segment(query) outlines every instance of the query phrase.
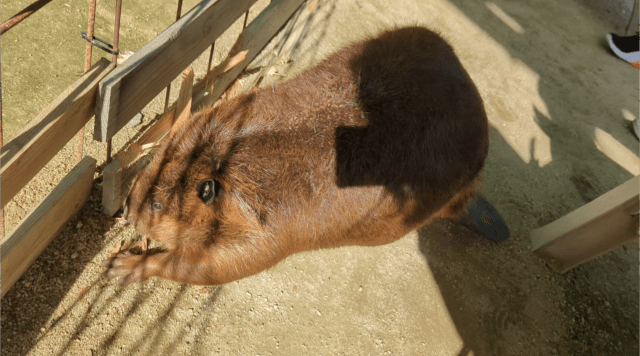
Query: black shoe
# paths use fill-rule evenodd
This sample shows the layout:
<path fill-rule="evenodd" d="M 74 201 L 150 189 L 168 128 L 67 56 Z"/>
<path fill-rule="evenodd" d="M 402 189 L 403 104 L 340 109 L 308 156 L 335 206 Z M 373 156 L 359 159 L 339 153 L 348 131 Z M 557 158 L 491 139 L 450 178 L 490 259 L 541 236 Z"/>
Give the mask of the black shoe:
<path fill-rule="evenodd" d="M 638 63 L 640 60 L 640 50 L 639 39 L 638 35 L 630 36 L 619 36 L 615 34 L 611 33 L 606 35 L 607 42 L 608 42 L 611 49 L 615 55 L 631 64 L 638 69 Z"/>

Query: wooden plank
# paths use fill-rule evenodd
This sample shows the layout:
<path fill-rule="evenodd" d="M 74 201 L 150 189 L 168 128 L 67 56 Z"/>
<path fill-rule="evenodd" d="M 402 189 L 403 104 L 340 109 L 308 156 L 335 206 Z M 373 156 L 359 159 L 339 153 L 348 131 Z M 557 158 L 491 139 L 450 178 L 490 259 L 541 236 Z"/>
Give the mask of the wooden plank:
<path fill-rule="evenodd" d="M 191 111 L 203 105 L 212 103 L 220 97 L 224 91 L 286 22 L 304 0 L 274 0 L 241 34 L 226 60 L 209 73 L 204 79 L 193 87 Z M 106 215 L 112 216 L 120 209 L 128 191 L 131 182 L 139 170 L 143 169 L 149 161 L 137 162 L 129 166 L 138 157 L 144 152 L 143 146 L 152 142 L 158 141 L 169 131 L 175 115 L 175 108 L 143 134 L 141 138 L 113 161 L 104 168 L 103 195 L 102 199 L 103 211 Z M 216 89 L 213 94 L 208 91 L 212 82 Z"/>
<path fill-rule="evenodd" d="M 84 205 L 89 198 L 96 166 L 96 160 L 87 155 L 62 180 L 44 200 L 24 218 L 20 224 L 7 236 L 3 239 L 0 246 L 1 256 L 1 295 L 3 296 L 28 268 L 64 226 Z"/>
<path fill-rule="evenodd" d="M 138 157 L 144 153 L 144 145 L 159 141 L 168 133 L 171 128 L 176 110 L 175 108 L 171 110 L 155 123 L 141 136 L 139 140 L 132 144 L 122 153 L 118 155 L 120 167 L 126 167 L 136 160 Z"/>
<path fill-rule="evenodd" d="M 191 116 L 191 111 L 193 88 L 194 73 L 191 67 L 189 67 L 183 71 L 181 86 L 175 109 L 176 110 L 175 119 L 171 129 L 172 133 L 178 130 L 183 126 L 188 124 Z"/>
<path fill-rule="evenodd" d="M 552 267 L 563 273 L 580 264 L 595 258 L 638 238 L 638 216 L 634 215 L 638 210 L 640 194 L 640 183 L 639 176 L 637 176 L 608 192 L 582 207 L 547 225 L 531 231 L 530 235 L 533 250 L 542 256 L 550 258 Z"/>
<path fill-rule="evenodd" d="M 95 139 L 103 142 L 107 141 L 159 93 L 185 68 L 189 65 L 205 50 L 229 27 L 258 0 L 203 0 L 186 14 L 130 57 L 101 82 L 96 114 Z"/>
<path fill-rule="evenodd" d="M 128 166 L 121 165 L 120 157 L 115 158 L 103 171 L 103 194 L 102 199 L 103 213 L 109 216 L 113 216 L 122 206 L 127 195 L 131 184 L 137 173 L 146 167 L 150 161 L 151 157 L 147 155 Z"/>
<path fill-rule="evenodd" d="M 3 207 L 62 149 L 89 120 L 93 116 L 95 109 L 95 98 L 98 84 L 113 68 L 110 61 L 103 58 L 98 62 L 84 75 L 62 93 L 32 121 L 32 125 L 26 129 L 2 148 L 0 174 L 2 178 L 2 189 L 0 194 L 1 206 Z"/>
<path fill-rule="evenodd" d="M 211 104 L 217 100 L 227 88 L 267 44 L 305 0 L 273 0 L 269 6 L 262 11 L 240 35 L 237 41 L 231 50 L 226 60 L 205 76 L 194 88 L 193 108 L 197 108 Z"/>
<path fill-rule="evenodd" d="M 168 113 L 143 134 L 143 136 L 104 168 L 103 173 L 103 194 L 102 198 L 103 212 L 109 216 L 113 216 L 122 206 L 135 175 L 147 165 L 150 160 L 150 157 L 136 161 L 133 165 L 129 166 L 136 158 L 144 152 L 143 146 L 154 141 L 159 140 L 171 129 L 173 123 L 180 125 L 180 122 L 187 122 L 191 113 L 191 102 L 194 73 L 190 66 L 183 71 L 183 76 L 176 107 Z M 179 117 L 174 120 L 176 111 L 180 113 Z"/>

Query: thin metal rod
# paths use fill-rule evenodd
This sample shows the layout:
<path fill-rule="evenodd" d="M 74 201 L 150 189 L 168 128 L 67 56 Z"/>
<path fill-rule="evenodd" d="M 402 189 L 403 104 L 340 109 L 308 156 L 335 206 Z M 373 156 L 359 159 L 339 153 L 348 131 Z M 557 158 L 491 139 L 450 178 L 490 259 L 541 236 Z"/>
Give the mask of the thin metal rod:
<path fill-rule="evenodd" d="M 112 160 L 112 139 L 109 139 L 107 142 L 107 153 L 106 162 L 107 164 L 111 162 Z"/>
<path fill-rule="evenodd" d="M 171 83 L 169 83 L 168 87 L 167 85 L 165 100 L 164 109 L 165 114 L 166 112 L 167 111 L 170 97 L 171 85 Z"/>
<path fill-rule="evenodd" d="M 120 21 L 122 4 L 122 0 L 116 0 L 115 20 L 114 27 L 114 33 L 113 48 L 115 53 L 119 53 L 119 41 Z M 107 143 L 107 153 L 106 164 L 110 163 L 112 159 L 112 139 L 111 137 Z M 113 54 L 112 59 L 113 66 L 116 67 L 117 65 L 117 54 Z"/>
<path fill-rule="evenodd" d="M 94 33 L 95 20 L 96 0 L 89 0 L 88 22 L 87 33 L 87 38 L 93 39 Z M 84 69 L 85 74 L 91 67 L 92 51 L 93 46 L 92 43 L 87 41 L 85 54 Z"/>
<path fill-rule="evenodd" d="M 176 21 L 180 19 L 181 15 L 182 6 L 183 4 L 183 0 L 178 0 L 177 11 L 176 17 Z"/>
<path fill-rule="evenodd" d="M 95 18 L 96 0 L 89 0 L 88 22 L 87 33 L 87 38 L 93 39 L 94 32 Z M 77 137 L 77 160 L 78 164 L 82 159 L 83 157 L 84 135 L 85 131 L 84 126 L 79 130 Z M 85 54 L 84 67 L 84 73 L 87 73 L 91 66 L 92 52 L 93 46 L 91 42 L 87 42 Z"/>
<path fill-rule="evenodd" d="M 166 113 L 168 109 L 170 96 L 171 87 L 171 83 L 169 83 L 167 87 L 166 92 L 164 108 L 164 112 Z M 180 19 L 183 2 L 183 0 L 178 0 L 176 16 L 176 21 Z"/>
<path fill-rule="evenodd" d="M 0 33 L 3 34 L 28 17 L 37 11 L 45 5 L 53 0 L 38 0 L 33 3 L 22 10 L 12 17 L 0 24 Z"/>
<path fill-rule="evenodd" d="M 115 17 L 114 32 L 113 49 L 115 53 L 119 53 L 119 40 L 120 22 L 122 2 L 122 0 L 116 0 L 116 10 Z M 117 66 L 117 56 L 118 55 L 114 54 L 112 56 L 112 60 L 114 67 Z"/>
<path fill-rule="evenodd" d="M 215 41 L 211 46 L 210 54 L 208 64 L 207 71 L 208 73 L 211 69 L 212 60 L 214 52 L 215 46 Z"/>

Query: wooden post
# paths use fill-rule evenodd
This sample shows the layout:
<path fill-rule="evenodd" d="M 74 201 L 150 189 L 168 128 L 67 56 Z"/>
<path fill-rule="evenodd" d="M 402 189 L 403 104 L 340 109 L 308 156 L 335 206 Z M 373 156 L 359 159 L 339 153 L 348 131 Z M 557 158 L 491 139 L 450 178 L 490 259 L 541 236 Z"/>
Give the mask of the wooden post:
<path fill-rule="evenodd" d="M 103 206 L 103 213 L 109 216 L 113 216 L 122 206 L 128 192 L 131 183 L 138 172 L 146 167 L 150 160 L 147 158 L 138 160 L 132 165 L 128 167 L 121 163 L 120 157 L 116 157 L 113 161 L 106 166 L 103 171 L 103 182 L 102 186 L 103 190 L 102 204 Z"/>
<path fill-rule="evenodd" d="M 188 124 L 191 116 L 191 111 L 193 87 L 194 73 L 190 66 L 182 72 L 182 78 L 181 86 L 179 96 L 176 103 L 176 109 L 174 119 L 171 130 L 173 132 L 177 131 L 182 126 Z"/>
<path fill-rule="evenodd" d="M 84 206 L 90 195 L 97 160 L 87 156 L 70 171 L 44 200 L 24 218 L 21 222 L 6 238 L 2 239 L 0 247 L 1 255 L 1 274 L 2 278 L 1 289 L 2 297 L 9 290 L 53 239 L 67 222 Z"/>
<path fill-rule="evenodd" d="M 608 192 L 582 207 L 547 225 L 531 231 L 530 236 L 533 250 L 542 256 L 549 258 L 553 268 L 563 273 L 580 264 L 588 261 L 629 243 L 637 243 L 639 223 L 638 217 L 640 181 L 637 176 Z"/>
<path fill-rule="evenodd" d="M 106 166 L 103 172 L 103 195 L 102 199 L 103 211 L 107 216 L 113 216 L 122 206 L 135 175 L 148 164 L 149 159 L 140 160 L 136 161 L 133 165 L 129 166 L 136 158 L 144 152 L 143 145 L 159 140 L 171 129 L 173 124 L 177 127 L 183 124 L 189 120 L 191 112 L 191 102 L 194 74 L 192 69 L 189 67 L 184 70 L 178 99 L 176 107 L 145 132 L 142 137 L 114 160 Z"/>
<path fill-rule="evenodd" d="M 241 34 L 226 59 L 197 84 L 193 86 L 191 110 L 195 110 L 200 107 L 215 102 L 251 61 L 286 22 L 298 7 L 302 4 L 303 0 L 274 0 L 257 18 L 253 20 Z M 105 168 L 104 175 L 102 204 L 104 213 L 111 216 L 121 207 L 128 192 L 129 185 L 137 172 L 145 166 L 146 162 L 132 164 L 143 152 L 143 146 L 161 139 L 170 129 L 176 111 L 175 109 L 168 112 L 162 119 L 157 122 L 136 142 Z"/>

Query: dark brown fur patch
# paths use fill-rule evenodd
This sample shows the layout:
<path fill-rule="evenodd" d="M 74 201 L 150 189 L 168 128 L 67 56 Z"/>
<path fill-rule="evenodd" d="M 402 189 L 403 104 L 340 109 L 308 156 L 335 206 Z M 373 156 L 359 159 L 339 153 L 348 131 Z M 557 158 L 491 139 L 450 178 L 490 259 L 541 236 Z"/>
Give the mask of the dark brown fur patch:
<path fill-rule="evenodd" d="M 463 212 L 481 183 L 480 176 L 488 150 L 488 125 L 482 101 L 475 86 L 448 44 L 434 32 L 421 27 L 408 27 L 384 32 L 376 38 L 351 45 L 335 53 L 315 67 L 288 81 L 242 95 L 194 115 L 192 124 L 164 141 L 147 169 L 139 174 L 128 198 L 129 218 L 139 230 L 168 246 L 165 252 L 143 257 L 123 256 L 112 274 L 124 276 L 127 283 L 156 276 L 190 284 L 220 284 L 260 272 L 295 252 L 348 245 L 378 245 L 392 242 L 437 217 L 453 217 Z M 217 188 L 214 200 L 207 206 L 198 196 L 196 188 L 201 179 L 214 179 Z M 163 209 L 155 211 L 153 202 L 161 204 Z"/>

